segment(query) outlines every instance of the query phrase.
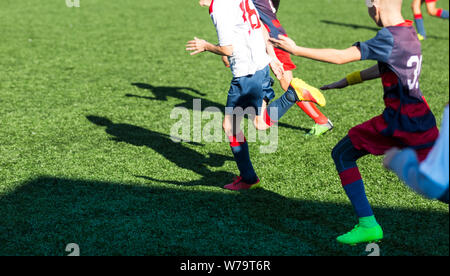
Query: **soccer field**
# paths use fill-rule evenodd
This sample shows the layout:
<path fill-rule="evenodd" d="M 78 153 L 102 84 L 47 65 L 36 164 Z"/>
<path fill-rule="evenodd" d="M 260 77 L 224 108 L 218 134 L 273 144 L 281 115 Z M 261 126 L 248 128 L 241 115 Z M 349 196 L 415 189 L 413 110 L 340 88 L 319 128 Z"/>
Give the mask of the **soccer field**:
<path fill-rule="evenodd" d="M 378 80 L 340 90 L 324 91 L 328 104 L 322 110 L 334 123 L 336 129 L 320 138 L 304 137 L 314 123 L 298 108 L 294 106 L 280 122 L 278 151 L 265 155 L 259 152 L 260 142 L 249 144 L 252 160 L 264 188 L 245 192 L 233 192 L 222 189 L 238 171 L 227 141 L 214 143 L 200 142 L 174 143 L 170 138 L 171 130 L 176 121 L 169 116 L 175 107 L 185 107 L 193 117 L 193 99 L 201 99 L 202 108 L 217 107 L 223 110 L 232 75 L 217 56 L 206 54 L 191 57 L 185 50 L 186 42 L 195 36 L 217 43 L 216 32 L 206 9 L 199 7 L 197 0 L 140 0 L 118 1 L 82 0 L 80 8 L 68 8 L 64 0 L 32 1 L 1 0 L 0 8 L 0 255 L 67 255 L 66 244 L 78 243 L 82 255 L 187 255 L 240 256 L 367 255 L 365 244 L 353 247 L 337 244 L 335 238 L 353 227 L 357 221 L 352 207 L 341 185 L 331 154 L 334 145 L 345 136 L 350 128 L 380 114 L 384 109 L 382 83 Z M 385 239 L 380 243 L 381 255 L 449 255 L 449 206 L 438 202 L 426 200 L 411 191 L 382 166 L 382 157 L 366 156 L 358 162 L 365 183 L 368 198 L 385 233 Z M 299 45 L 318 48 L 344 48 L 373 37 L 378 29 L 367 14 L 367 9 L 362 0 L 282 0 L 278 17 L 289 34 Z M 421 87 L 440 125 L 444 108 L 449 100 L 449 22 L 429 17 L 424 10 L 424 17 L 429 39 L 423 42 L 423 63 Z M 317 87 L 339 80 L 354 71 L 367 68 L 376 63 L 369 61 L 337 66 L 294 57 L 296 68 L 294 75 Z M 404 17 L 412 20 L 410 1 L 404 1 Z M 449 9 L 449 1 L 438 1 L 438 6 Z M 283 91 L 275 84 L 277 96 Z"/>

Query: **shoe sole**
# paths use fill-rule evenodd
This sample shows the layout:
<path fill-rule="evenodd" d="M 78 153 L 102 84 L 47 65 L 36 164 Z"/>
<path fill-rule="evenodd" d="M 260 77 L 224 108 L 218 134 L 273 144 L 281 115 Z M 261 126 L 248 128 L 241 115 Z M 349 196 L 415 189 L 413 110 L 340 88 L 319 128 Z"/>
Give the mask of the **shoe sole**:
<path fill-rule="evenodd" d="M 261 188 L 261 183 L 257 183 L 259 184 L 255 184 L 250 187 L 249 190 L 253 190 L 256 189 Z"/>
<path fill-rule="evenodd" d="M 331 127 L 333 128 L 329 128 L 325 131 L 319 134 L 314 134 L 308 133 L 304 135 L 307 137 L 319 137 L 324 135 L 332 131 L 335 128 Z"/>
<path fill-rule="evenodd" d="M 372 241 L 362 242 L 358 244 L 369 243 L 367 244 L 377 243 L 375 244 L 381 243 L 382 240 L 374 240 Z M 353 247 L 359 245 L 357 244 L 347 244 Z"/>
<path fill-rule="evenodd" d="M 227 188 L 226 187 L 225 185 L 223 188 L 230 191 L 237 191 L 252 190 L 256 189 L 261 188 L 261 183 L 256 184 L 252 185 L 247 189 L 243 189 L 235 190 Z"/>
<path fill-rule="evenodd" d="M 352 246 L 357 246 L 358 244 L 369 243 L 367 244 L 376 243 L 381 243 L 382 241 L 382 239 L 376 239 L 374 240 L 364 241 L 357 243 L 351 244 L 347 243 L 343 243 L 338 241 L 336 241 L 340 244 Z"/>

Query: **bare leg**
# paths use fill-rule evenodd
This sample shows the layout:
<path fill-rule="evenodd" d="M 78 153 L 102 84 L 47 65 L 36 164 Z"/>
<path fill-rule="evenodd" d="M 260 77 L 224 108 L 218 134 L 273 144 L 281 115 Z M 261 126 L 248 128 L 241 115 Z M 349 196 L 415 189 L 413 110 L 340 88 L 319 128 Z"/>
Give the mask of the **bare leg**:
<path fill-rule="evenodd" d="M 437 16 L 438 12 L 438 9 L 436 7 L 436 2 L 428 2 L 430 3 L 426 3 L 427 11 L 429 15 L 433 16 Z"/>
<path fill-rule="evenodd" d="M 414 16 L 415 15 L 421 14 L 421 10 L 422 0 L 413 0 L 411 6 Z"/>

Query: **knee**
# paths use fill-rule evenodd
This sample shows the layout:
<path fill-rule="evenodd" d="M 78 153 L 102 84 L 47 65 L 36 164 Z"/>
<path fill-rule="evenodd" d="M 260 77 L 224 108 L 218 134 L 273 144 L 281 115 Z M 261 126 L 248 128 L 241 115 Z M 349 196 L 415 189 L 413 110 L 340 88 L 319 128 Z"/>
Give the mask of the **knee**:
<path fill-rule="evenodd" d="M 348 158 L 349 160 L 348 156 L 345 155 L 345 151 L 342 150 L 342 147 L 339 146 L 339 143 L 338 145 L 334 147 L 331 153 L 331 155 L 335 164 L 335 166 L 338 172 L 345 170 L 345 168 L 350 167 L 352 166 L 351 162 L 346 161 Z"/>
<path fill-rule="evenodd" d="M 417 1 L 412 1 L 411 8 L 415 14 L 421 13 L 421 4 L 422 6 L 421 0 Z"/>
<path fill-rule="evenodd" d="M 341 152 L 339 151 L 338 146 L 335 146 L 332 151 L 331 154 L 331 156 L 335 163 L 338 163 L 338 159 L 339 161 L 341 157 Z"/>
<path fill-rule="evenodd" d="M 427 8 L 427 11 L 430 16 L 436 16 L 437 14 L 437 9 L 433 8 Z"/>
<path fill-rule="evenodd" d="M 262 116 L 256 116 L 253 121 L 254 126 L 257 130 L 262 131 L 266 130 L 271 127 L 267 125 Z"/>
<path fill-rule="evenodd" d="M 224 131 L 227 135 L 227 136 L 231 136 L 233 133 L 233 128 L 232 123 L 225 120 L 222 125 L 222 127 Z"/>

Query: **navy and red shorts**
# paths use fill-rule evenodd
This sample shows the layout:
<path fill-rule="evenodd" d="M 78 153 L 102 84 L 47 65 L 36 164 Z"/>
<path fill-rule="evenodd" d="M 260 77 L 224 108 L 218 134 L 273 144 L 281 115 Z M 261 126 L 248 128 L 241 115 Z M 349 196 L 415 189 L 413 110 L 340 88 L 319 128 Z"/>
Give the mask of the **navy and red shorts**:
<path fill-rule="evenodd" d="M 398 110 L 400 102 L 396 99 L 391 99 L 387 98 L 385 101 L 387 107 L 385 111 L 382 115 L 375 117 L 368 121 L 354 127 L 350 130 L 348 134 L 353 144 L 356 149 L 366 151 L 373 155 L 384 155 L 386 151 L 394 147 L 402 149 L 405 148 L 411 148 L 415 150 L 418 156 L 419 161 L 425 160 L 432 148 L 439 134 L 439 130 L 433 123 L 434 117 L 431 112 L 426 101 L 418 103 L 403 105 L 399 114 L 393 116 L 404 122 L 397 122 L 389 115 L 394 110 Z M 416 129 L 412 131 L 408 131 L 408 121 L 415 120 L 421 117 L 423 129 Z M 394 129 L 392 125 L 397 125 Z"/>
<path fill-rule="evenodd" d="M 261 9 L 255 2 L 255 5 L 259 13 L 261 21 L 262 21 L 269 33 L 270 37 L 278 39 L 279 35 L 287 36 L 286 32 L 277 18 L 276 13 L 270 11 L 269 13 L 268 9 Z M 297 68 L 293 62 L 289 53 L 280 49 L 275 48 L 275 53 L 277 57 L 284 66 L 284 71 L 291 71 Z"/>

